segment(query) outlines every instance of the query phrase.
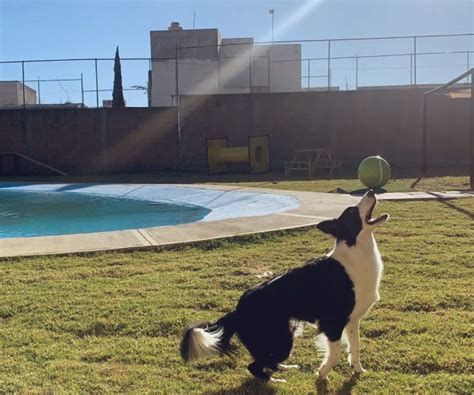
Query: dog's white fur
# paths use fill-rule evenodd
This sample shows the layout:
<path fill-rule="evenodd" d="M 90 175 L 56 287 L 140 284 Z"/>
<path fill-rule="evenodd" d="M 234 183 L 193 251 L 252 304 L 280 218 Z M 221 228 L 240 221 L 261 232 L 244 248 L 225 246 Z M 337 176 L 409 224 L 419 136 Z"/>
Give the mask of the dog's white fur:
<path fill-rule="evenodd" d="M 355 246 L 349 246 L 344 242 L 336 242 L 335 246 L 328 256 L 340 262 L 353 282 L 355 297 L 355 306 L 345 330 L 349 348 L 349 361 L 356 375 L 364 371 L 360 361 L 359 328 L 359 321 L 379 299 L 379 289 L 383 266 L 382 260 L 373 233 L 374 228 L 387 220 L 388 216 L 383 220 L 371 225 L 366 222 L 366 215 L 376 202 L 375 198 L 366 195 L 358 205 L 363 227 L 357 238 Z M 319 376 L 320 380 L 326 380 L 329 372 L 336 363 L 341 352 L 341 341 L 327 343 L 325 357 L 319 369 Z"/>
<path fill-rule="evenodd" d="M 189 358 L 190 361 L 195 360 L 202 358 L 216 355 L 220 354 L 218 345 L 221 337 L 224 331 L 221 329 L 214 332 L 207 332 L 201 328 L 195 328 L 190 334 L 192 340 L 190 341 Z"/>

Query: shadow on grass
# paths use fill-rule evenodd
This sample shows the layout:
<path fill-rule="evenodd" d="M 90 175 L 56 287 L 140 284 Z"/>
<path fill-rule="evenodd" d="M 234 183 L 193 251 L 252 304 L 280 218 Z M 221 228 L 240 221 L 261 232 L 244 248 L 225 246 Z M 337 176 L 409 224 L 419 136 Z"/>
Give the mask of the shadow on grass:
<path fill-rule="evenodd" d="M 419 177 L 410 185 L 410 189 L 414 189 L 421 180 L 423 178 Z"/>
<path fill-rule="evenodd" d="M 351 394 L 353 388 L 357 383 L 359 377 L 356 375 L 352 375 L 350 379 L 348 380 L 338 389 L 334 392 L 338 395 L 342 395 Z"/>
<path fill-rule="evenodd" d="M 436 197 L 438 201 L 444 204 L 450 208 L 455 210 L 462 214 L 466 215 L 467 216 L 472 219 L 474 219 L 474 213 L 461 207 L 456 206 L 456 204 L 452 203 L 452 201 L 444 198 L 436 193 L 432 192 L 427 192 L 430 194 Z"/>
<path fill-rule="evenodd" d="M 356 196 L 362 196 L 370 189 L 366 188 L 361 188 L 363 189 L 359 189 L 351 191 L 350 194 Z M 376 194 L 382 194 L 387 192 L 387 190 L 383 188 L 373 188 Z"/>
<path fill-rule="evenodd" d="M 276 388 L 261 380 L 254 378 L 249 378 L 243 382 L 240 386 L 231 389 L 205 393 L 208 395 L 226 395 L 249 394 L 253 394 L 272 395 L 276 393 Z M 328 388 L 328 382 L 316 380 L 315 389 L 317 394 L 326 394 L 333 393 L 341 395 L 351 394 L 353 387 L 357 384 L 358 376 L 354 375 L 339 388 L 334 391 Z M 274 384 L 285 393 L 285 382 L 280 384 Z"/>
<path fill-rule="evenodd" d="M 254 378 L 249 378 L 243 382 L 240 386 L 233 388 L 229 390 L 225 390 L 212 392 L 207 392 L 206 395 L 222 395 L 253 394 L 272 395 L 276 393 L 275 389 L 270 386 L 265 382 L 261 380 Z"/>

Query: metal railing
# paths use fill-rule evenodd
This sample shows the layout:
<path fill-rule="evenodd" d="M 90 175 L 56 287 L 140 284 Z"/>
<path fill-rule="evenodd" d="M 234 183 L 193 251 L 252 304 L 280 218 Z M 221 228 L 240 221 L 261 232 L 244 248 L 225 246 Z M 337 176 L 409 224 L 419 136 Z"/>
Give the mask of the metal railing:
<path fill-rule="evenodd" d="M 376 75 L 378 71 L 384 71 L 383 77 L 371 78 L 373 85 L 400 85 L 401 77 L 391 78 L 387 70 L 394 72 L 406 70 L 406 80 L 402 84 L 415 86 L 428 83 L 421 78 L 422 71 L 430 71 L 430 84 L 439 83 L 447 79 L 443 69 L 450 69 L 450 75 L 469 69 L 474 62 L 474 32 L 462 34 L 448 34 L 378 37 L 364 37 L 258 42 L 248 44 L 248 54 L 241 56 L 243 72 L 248 72 L 247 87 L 250 93 L 254 85 L 252 69 L 260 58 L 266 58 L 268 92 L 272 92 L 271 68 L 276 66 L 293 70 L 300 75 L 300 90 L 324 89 L 328 90 L 345 85 L 348 90 L 350 81 L 351 89 L 357 89 L 368 84 L 360 81 L 367 71 L 371 75 Z M 72 101 L 84 105 L 100 107 L 100 99 L 113 90 L 113 58 L 97 58 L 43 59 L 0 61 L 0 68 L 16 67 L 1 75 L 13 76 L 23 84 L 22 97 L 19 107 L 28 108 L 25 85 L 28 83 L 37 85 L 39 103 L 43 104 L 61 101 L 65 93 L 67 102 Z M 155 62 L 167 62 L 173 65 L 175 71 L 172 91 L 169 104 L 176 104 L 180 95 L 189 94 L 189 89 L 184 84 L 184 77 L 179 70 L 186 66 L 192 67 L 192 63 L 181 55 L 185 50 L 212 47 L 217 45 L 178 46 L 173 57 L 160 58 L 142 57 L 121 58 L 125 97 L 130 99 L 128 105 L 143 104 L 143 93 L 147 95 L 146 105 L 150 104 L 151 87 L 148 76 Z M 265 56 L 254 55 L 258 47 L 281 44 L 300 44 L 304 56 L 299 59 L 271 59 L 269 55 Z M 394 50 L 390 52 L 374 52 L 374 48 L 361 48 L 362 44 L 373 43 L 384 43 L 384 48 L 398 41 L 403 43 L 404 50 Z M 430 50 L 421 50 L 421 44 L 427 41 L 450 39 L 449 50 L 439 50 L 440 44 L 430 46 Z M 61 73 L 68 72 L 67 76 L 51 76 L 52 72 L 59 74 L 58 70 L 49 65 L 56 62 L 66 62 L 67 66 L 61 68 Z M 55 83 L 61 84 L 56 92 L 44 92 L 40 85 Z M 457 64 L 446 64 L 442 62 L 426 64 L 427 60 L 440 58 L 450 59 Z M 219 87 L 221 83 L 220 76 L 223 70 L 221 59 L 215 64 Z M 227 43 L 220 45 L 217 49 L 227 46 L 247 46 L 243 43 Z M 367 62 L 380 62 L 390 60 L 390 65 L 368 64 Z M 339 46 L 350 43 L 350 48 L 341 52 Z M 396 63 L 395 59 L 403 59 L 405 63 L 401 65 Z M 57 98 L 50 100 L 44 98 L 49 94 Z M 344 66 L 338 65 L 339 62 L 350 62 Z M 102 71 L 106 64 L 108 70 Z M 67 84 L 76 84 L 75 88 Z M 309 46 L 318 45 L 317 49 Z M 72 75 L 81 76 L 73 79 Z M 136 94 L 142 95 L 137 99 Z"/>

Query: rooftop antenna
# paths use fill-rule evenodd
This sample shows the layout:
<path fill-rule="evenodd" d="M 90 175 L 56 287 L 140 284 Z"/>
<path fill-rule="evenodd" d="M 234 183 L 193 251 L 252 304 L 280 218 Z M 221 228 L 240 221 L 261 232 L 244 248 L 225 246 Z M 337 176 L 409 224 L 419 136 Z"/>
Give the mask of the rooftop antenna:
<path fill-rule="evenodd" d="M 270 16 L 271 14 L 272 20 L 272 45 L 274 41 L 274 15 L 275 11 L 274 9 L 270 9 L 269 12 Z"/>
<path fill-rule="evenodd" d="M 193 18 L 193 29 L 195 29 L 196 16 L 196 12 L 194 9 Z"/>

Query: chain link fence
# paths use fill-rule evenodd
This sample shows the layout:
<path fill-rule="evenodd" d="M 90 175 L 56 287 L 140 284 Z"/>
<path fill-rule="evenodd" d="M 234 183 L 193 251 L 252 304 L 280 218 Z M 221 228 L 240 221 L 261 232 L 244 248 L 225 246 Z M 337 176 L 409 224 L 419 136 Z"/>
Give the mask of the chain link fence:
<path fill-rule="evenodd" d="M 220 54 L 215 62 L 201 61 L 198 65 L 191 55 L 204 46 L 186 47 L 176 47 L 176 56 L 165 58 L 121 58 L 123 91 L 127 107 L 146 107 L 150 105 L 176 105 L 181 94 L 231 93 L 330 90 L 352 90 L 385 86 L 419 86 L 440 84 L 469 69 L 474 65 L 474 32 L 465 34 L 331 39 L 298 40 L 244 44 L 223 44 L 214 49 Z M 79 59 L 48 59 L 0 61 L 0 81 L 17 81 L 21 83 L 17 101 L 9 104 L 1 103 L 2 95 L 0 91 L 0 107 L 56 106 L 93 107 L 109 106 L 112 98 L 114 58 L 83 58 Z M 298 56 L 286 59 L 281 56 L 274 58 L 268 48 L 275 48 L 280 45 L 292 45 L 301 49 Z M 282 81 L 288 78 L 297 78 L 292 88 L 275 88 L 275 81 Z M 154 90 L 164 89 L 165 97 L 160 103 L 153 100 Z M 167 69 L 168 73 L 154 74 L 158 66 Z M 36 92 L 35 100 L 27 98 L 31 89 Z M 470 83 L 467 75 L 464 83 Z M 233 52 L 230 46 L 236 46 Z"/>

